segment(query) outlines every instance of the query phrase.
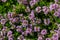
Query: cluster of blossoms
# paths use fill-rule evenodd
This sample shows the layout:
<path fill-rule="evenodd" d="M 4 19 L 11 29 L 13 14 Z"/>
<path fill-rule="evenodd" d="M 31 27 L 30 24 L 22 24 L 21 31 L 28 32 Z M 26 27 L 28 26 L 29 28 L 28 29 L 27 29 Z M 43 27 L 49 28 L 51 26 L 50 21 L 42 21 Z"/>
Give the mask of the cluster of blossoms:
<path fill-rule="evenodd" d="M 0 1 L 5 2 L 8 0 L 0 0 Z"/>
<path fill-rule="evenodd" d="M 16 12 L 10 12 L 9 10 L 8 13 L 4 14 L 4 16 L 2 14 L 0 14 L 0 26 L 1 28 L 0 28 L 0 40 L 60 40 L 60 24 L 58 22 L 56 22 L 56 20 L 55 20 L 57 18 L 59 19 L 60 18 L 60 6 L 58 2 L 59 2 L 59 0 L 54 0 L 55 1 L 55 3 L 51 3 L 50 6 L 43 6 L 42 7 L 38 5 L 35 9 L 33 9 L 36 4 L 39 3 L 41 0 L 17 0 L 18 4 L 22 4 L 26 6 L 26 9 L 24 10 L 24 12 L 18 14 Z M 1 0 L 2 2 L 7 2 L 7 0 Z M 25 15 L 28 14 L 26 17 Z M 30 36 L 30 38 L 28 38 Z M 26 12 L 24 13 L 24 12 Z M 25 13 L 27 13 L 25 14 Z M 51 26 L 53 26 L 51 27 Z M 27 6 L 26 5 L 27 5 Z M 16 39 L 15 38 L 16 38 Z M 30 38 L 31 38 L 31 39 Z M 34 39 L 33 39 L 34 38 Z"/>

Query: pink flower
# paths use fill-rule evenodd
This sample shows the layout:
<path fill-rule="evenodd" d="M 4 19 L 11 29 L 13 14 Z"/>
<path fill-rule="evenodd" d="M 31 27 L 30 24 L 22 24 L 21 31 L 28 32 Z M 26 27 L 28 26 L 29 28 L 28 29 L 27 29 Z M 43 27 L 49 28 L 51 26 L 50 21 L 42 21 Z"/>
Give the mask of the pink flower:
<path fill-rule="evenodd" d="M 4 24 L 6 23 L 6 19 L 1 19 L 1 24 L 5 25 Z"/>
<path fill-rule="evenodd" d="M 19 22 L 19 18 L 17 17 L 13 18 L 8 19 L 13 23 L 15 23 Z"/>
<path fill-rule="evenodd" d="M 2 30 L 3 31 L 7 32 L 5 31 L 7 31 L 7 27 L 4 26 Z"/>
<path fill-rule="evenodd" d="M 16 29 L 18 32 L 22 32 L 22 27 L 20 26 L 15 27 L 18 29 Z"/>
<path fill-rule="evenodd" d="M 13 40 L 13 38 L 8 38 L 8 40 Z"/>
<path fill-rule="evenodd" d="M 23 0 L 22 3 L 24 4 L 28 4 L 28 1 L 27 0 Z"/>
<path fill-rule="evenodd" d="M 50 5 L 49 9 L 50 7 L 50 10 L 51 12 L 54 8 L 53 4 L 50 4 Z"/>
<path fill-rule="evenodd" d="M 4 26 L 2 30 L 4 36 L 5 34 L 6 36 L 7 31 L 7 27 Z"/>
<path fill-rule="evenodd" d="M 23 28 L 21 26 L 17 26 L 16 28 Z"/>
<path fill-rule="evenodd" d="M 54 40 L 58 40 L 58 34 L 53 34 L 52 39 Z"/>
<path fill-rule="evenodd" d="M 30 1 L 30 6 L 34 7 L 33 6 L 35 5 L 35 2 L 34 1 Z"/>
<path fill-rule="evenodd" d="M 12 23 L 13 18 L 9 18 L 9 19 Z"/>
<path fill-rule="evenodd" d="M 60 8 L 59 7 L 59 5 L 57 4 L 53 4 L 54 9 Z"/>
<path fill-rule="evenodd" d="M 35 2 L 35 3 L 39 1 L 40 0 L 30 0 L 34 2 Z"/>
<path fill-rule="evenodd" d="M 55 2 L 59 2 L 59 0 L 54 0 Z"/>
<path fill-rule="evenodd" d="M 0 19 L 4 18 L 3 17 L 0 13 Z"/>
<path fill-rule="evenodd" d="M 40 27 L 34 27 L 34 31 L 37 32 L 41 31 L 40 30 Z"/>
<path fill-rule="evenodd" d="M 57 10 L 60 14 L 60 8 L 59 8 Z"/>
<path fill-rule="evenodd" d="M 12 13 L 10 12 L 8 12 L 7 16 L 8 18 L 12 18 Z"/>
<path fill-rule="evenodd" d="M 22 0 L 17 0 L 18 3 L 22 3 Z"/>
<path fill-rule="evenodd" d="M 43 10 L 44 14 L 48 14 L 49 10 L 49 8 L 45 6 L 43 6 Z"/>
<path fill-rule="evenodd" d="M 33 9 L 29 15 L 29 19 L 31 20 L 34 19 L 35 15 L 34 16 L 34 12 Z"/>
<path fill-rule="evenodd" d="M 3 36 L 3 32 L 1 30 L 0 32 L 0 36 Z"/>
<path fill-rule="evenodd" d="M 51 38 L 46 38 L 46 40 L 51 40 Z"/>
<path fill-rule="evenodd" d="M 37 13 L 40 13 L 41 11 L 41 7 L 39 6 L 35 9 Z"/>
<path fill-rule="evenodd" d="M 57 34 L 58 33 L 59 38 L 60 36 L 60 29 L 59 27 Z"/>
<path fill-rule="evenodd" d="M 38 2 L 40 1 L 38 0 L 31 0 L 30 3 L 31 8 L 32 7 Z"/>
<path fill-rule="evenodd" d="M 54 10 L 53 9 L 55 10 L 60 7 L 59 6 L 58 4 L 51 4 L 50 7 L 50 11 Z"/>
<path fill-rule="evenodd" d="M 29 34 L 33 31 L 32 30 L 31 28 L 27 28 L 25 32 L 27 33 L 25 34 Z"/>
<path fill-rule="evenodd" d="M 17 0 L 18 3 L 27 4 L 28 4 L 27 0 Z"/>
<path fill-rule="evenodd" d="M 19 35 L 17 39 L 19 40 L 23 40 L 24 38 L 24 36 L 20 35 L 20 37 Z"/>
<path fill-rule="evenodd" d="M 45 25 L 49 25 L 50 23 L 50 19 L 48 18 L 49 19 L 44 19 L 44 23 Z"/>
<path fill-rule="evenodd" d="M 0 40 L 4 40 L 4 38 L 0 38 Z"/>
<path fill-rule="evenodd" d="M 58 17 L 60 14 L 58 11 L 55 11 L 54 16 Z"/>
<path fill-rule="evenodd" d="M 41 23 L 41 19 L 37 19 L 36 22 L 37 24 Z"/>
<path fill-rule="evenodd" d="M 8 31 L 7 35 L 8 37 L 12 37 L 12 31 Z"/>
<path fill-rule="evenodd" d="M 27 20 L 23 20 L 22 24 L 23 26 L 27 26 L 28 25 L 28 21 Z"/>
<path fill-rule="evenodd" d="M 24 14 L 19 14 L 20 17 L 24 16 L 22 15 Z"/>
<path fill-rule="evenodd" d="M 1 0 L 2 2 L 6 2 L 8 0 Z"/>
<path fill-rule="evenodd" d="M 25 10 L 26 12 L 30 12 L 30 9 L 27 5 L 27 8 Z"/>
<path fill-rule="evenodd" d="M 38 40 L 42 40 L 44 39 L 40 36 L 39 35 Z"/>
<path fill-rule="evenodd" d="M 41 32 L 42 35 L 46 35 L 47 34 L 47 30 L 45 29 L 44 28 Z"/>

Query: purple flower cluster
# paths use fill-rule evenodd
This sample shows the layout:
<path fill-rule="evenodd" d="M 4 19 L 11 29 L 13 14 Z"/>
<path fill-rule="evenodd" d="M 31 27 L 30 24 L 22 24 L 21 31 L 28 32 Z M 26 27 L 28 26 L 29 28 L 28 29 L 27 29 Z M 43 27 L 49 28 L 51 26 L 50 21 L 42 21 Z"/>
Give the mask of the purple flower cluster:
<path fill-rule="evenodd" d="M 14 40 L 14 34 L 12 30 L 16 30 L 17 32 L 22 34 L 17 37 L 17 40 L 24 40 L 26 36 L 31 35 L 32 37 L 33 33 L 35 33 L 36 32 L 38 36 L 37 36 L 37 40 L 60 40 L 58 38 L 60 38 L 60 24 L 57 23 L 56 25 L 58 29 L 57 30 L 54 29 L 54 30 L 52 29 L 53 33 L 51 32 L 52 33 L 52 37 L 47 37 L 47 38 L 45 37 L 48 34 L 48 29 L 47 28 L 43 28 L 43 26 L 40 25 L 43 25 L 47 27 L 49 27 L 50 24 L 52 21 L 51 21 L 51 18 L 48 17 L 46 18 L 44 17 L 44 18 L 41 18 L 41 16 L 39 16 L 40 18 L 36 17 L 36 13 L 37 15 L 40 15 L 42 11 L 43 12 L 42 14 L 44 14 L 44 16 L 48 16 L 50 12 L 55 12 L 53 14 L 54 17 L 60 17 L 60 5 L 57 3 L 58 2 L 58 0 L 54 0 L 56 2 L 52 4 L 50 4 L 50 6 L 48 7 L 46 6 L 41 7 L 41 6 L 38 6 L 34 9 L 31 10 L 29 6 L 33 7 L 38 2 L 39 2 L 39 0 L 31 0 L 29 1 L 29 6 L 26 7 L 25 12 L 28 13 L 28 16 L 24 16 L 24 14 L 22 13 L 21 14 L 18 14 L 16 12 L 8 12 L 8 13 L 6 13 L 6 16 L 2 16 L 2 14 L 0 14 L 0 23 L 2 25 L 2 28 L 0 29 L 1 31 L 0 31 L 0 40 L 4 40 L 6 36 L 8 38 L 8 40 Z M 17 1 L 20 4 L 21 3 L 21 4 L 28 4 L 28 0 L 17 0 Z M 11 25 L 10 28 L 8 28 L 9 26 L 6 26 L 6 23 L 9 22 L 9 25 Z M 6 2 L 7 0 L 2 0 L 2 2 Z M 49 31 L 51 31 L 51 29 Z M 25 28 L 23 29 L 23 28 Z M 53 27 L 52 27 L 53 28 Z"/>
<path fill-rule="evenodd" d="M 1 0 L 2 2 L 6 2 L 8 0 Z"/>

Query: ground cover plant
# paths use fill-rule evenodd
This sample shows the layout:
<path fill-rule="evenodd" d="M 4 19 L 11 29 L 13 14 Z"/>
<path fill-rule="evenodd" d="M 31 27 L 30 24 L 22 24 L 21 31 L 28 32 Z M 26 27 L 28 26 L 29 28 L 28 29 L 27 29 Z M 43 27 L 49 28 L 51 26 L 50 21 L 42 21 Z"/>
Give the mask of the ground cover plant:
<path fill-rule="evenodd" d="M 0 0 L 0 40 L 60 40 L 60 0 Z"/>

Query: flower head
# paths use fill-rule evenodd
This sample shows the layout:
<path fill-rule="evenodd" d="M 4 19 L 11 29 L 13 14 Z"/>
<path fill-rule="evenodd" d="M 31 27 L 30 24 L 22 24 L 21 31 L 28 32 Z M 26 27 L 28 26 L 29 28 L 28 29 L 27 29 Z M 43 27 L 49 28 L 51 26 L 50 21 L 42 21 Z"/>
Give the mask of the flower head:
<path fill-rule="evenodd" d="M 6 19 L 1 19 L 1 24 L 3 24 L 3 25 L 7 22 Z"/>
<path fill-rule="evenodd" d="M 34 16 L 34 12 L 33 9 L 29 15 L 29 19 L 31 19 L 29 20 L 34 19 L 35 15 Z"/>
<path fill-rule="evenodd" d="M 55 0 L 53 1 L 58 2 L 60 0 Z"/>
<path fill-rule="evenodd" d="M 44 14 L 48 14 L 49 10 L 49 8 L 45 6 L 43 6 L 43 10 Z"/>
<path fill-rule="evenodd" d="M 13 38 L 8 38 L 8 40 L 13 40 Z"/>
<path fill-rule="evenodd" d="M 44 23 L 45 25 L 49 25 L 50 23 L 50 19 L 48 18 L 49 19 L 44 19 Z"/>
<path fill-rule="evenodd" d="M 38 40 L 42 40 L 44 39 L 40 36 L 39 35 Z"/>
<path fill-rule="evenodd" d="M 40 13 L 41 11 L 41 7 L 39 6 L 35 9 L 37 13 Z"/>
<path fill-rule="evenodd" d="M 51 4 L 50 7 L 50 11 L 55 10 L 60 7 L 59 6 L 58 4 Z"/>
<path fill-rule="evenodd" d="M 6 2 L 8 0 L 1 0 L 2 2 Z"/>
<path fill-rule="evenodd" d="M 54 16 L 58 17 L 60 14 L 58 11 L 55 11 Z"/>
<path fill-rule="evenodd" d="M 37 32 L 41 31 L 40 30 L 40 27 L 34 27 L 34 31 Z"/>
<path fill-rule="evenodd" d="M 22 27 L 20 26 L 15 27 L 18 29 L 16 29 L 18 32 L 22 32 Z"/>
<path fill-rule="evenodd" d="M 27 28 L 25 32 L 27 33 L 25 34 L 29 34 L 32 33 L 32 29 L 31 28 Z"/>
<path fill-rule="evenodd" d="M 12 15 L 14 15 L 10 12 L 8 12 L 7 16 L 8 18 L 12 18 Z"/>
<path fill-rule="evenodd" d="M 35 4 L 35 2 L 34 1 L 30 1 L 30 5 L 32 8 Z"/>
<path fill-rule="evenodd" d="M 0 13 L 0 19 L 4 18 L 3 17 Z"/>
<path fill-rule="evenodd" d="M 30 12 L 30 9 L 27 5 L 27 8 L 25 10 L 26 12 Z"/>
<path fill-rule="evenodd" d="M 42 35 L 46 35 L 47 34 L 47 30 L 45 29 L 44 28 L 41 32 Z"/>
<path fill-rule="evenodd" d="M 53 34 L 52 39 L 54 40 L 58 40 L 58 34 Z"/>
<path fill-rule="evenodd" d="M 46 40 L 51 40 L 51 38 L 46 38 Z"/>
<path fill-rule="evenodd" d="M 10 37 L 12 36 L 12 31 L 8 31 L 7 36 Z"/>
<path fill-rule="evenodd" d="M 27 20 L 23 20 L 22 24 L 23 26 L 27 26 L 28 25 L 28 21 Z"/>
<path fill-rule="evenodd" d="M 23 40 L 24 38 L 24 36 L 20 35 L 20 37 L 19 35 L 17 39 L 19 40 Z"/>

